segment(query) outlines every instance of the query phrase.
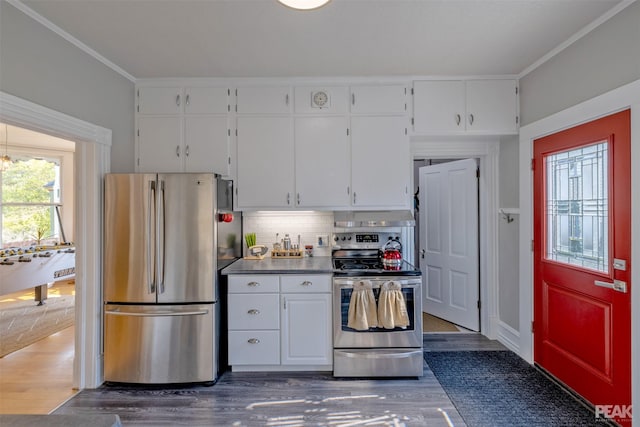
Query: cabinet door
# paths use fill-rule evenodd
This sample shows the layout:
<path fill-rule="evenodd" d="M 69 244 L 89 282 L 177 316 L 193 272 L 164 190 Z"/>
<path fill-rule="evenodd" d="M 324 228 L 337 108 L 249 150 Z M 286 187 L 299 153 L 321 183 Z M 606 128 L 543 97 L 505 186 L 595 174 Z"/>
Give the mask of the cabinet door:
<path fill-rule="evenodd" d="M 141 114 L 177 114 L 181 113 L 183 107 L 184 99 L 182 88 L 178 87 L 141 87 L 137 89 L 138 101 L 138 105 L 137 112 Z"/>
<path fill-rule="evenodd" d="M 305 86 L 294 88 L 295 100 L 295 114 L 345 114 L 349 111 L 348 102 L 348 87 L 330 86 Z"/>
<path fill-rule="evenodd" d="M 229 109 L 229 89 L 222 87 L 187 87 L 185 90 L 184 110 L 185 114 L 227 114 Z"/>
<path fill-rule="evenodd" d="M 467 131 L 501 134 L 517 133 L 517 108 L 518 98 L 516 90 L 517 86 L 515 80 L 476 80 L 466 82 L 466 93 L 467 101 Z"/>
<path fill-rule="evenodd" d="M 305 207 L 336 207 L 349 205 L 349 162 L 348 123 L 346 117 L 305 117 L 295 119 L 295 156 L 296 206 Z"/>
<path fill-rule="evenodd" d="M 229 129 L 227 116 L 185 116 L 185 141 L 184 145 L 185 167 L 185 172 L 212 172 L 228 176 L 230 163 L 228 136 Z"/>
<path fill-rule="evenodd" d="M 267 207 L 293 207 L 294 157 L 293 132 L 290 117 L 237 117 L 237 180 L 238 208 Z"/>
<path fill-rule="evenodd" d="M 411 168 L 409 139 L 406 133 L 406 119 L 402 117 L 352 117 L 351 121 L 352 163 L 351 173 L 352 191 L 352 205 L 359 207 L 407 207 L 409 203 L 408 187 L 409 183 L 409 172 Z"/>
<path fill-rule="evenodd" d="M 264 87 L 241 87 L 236 90 L 237 100 L 237 113 L 242 114 L 288 114 L 290 111 L 290 95 L 288 86 L 268 86 Z"/>
<path fill-rule="evenodd" d="M 138 159 L 137 172 L 182 172 L 183 163 L 181 142 L 182 138 L 182 119 L 179 117 L 154 117 L 138 116 Z"/>
<path fill-rule="evenodd" d="M 378 85 L 374 86 L 351 86 L 351 113 L 375 114 L 377 113 L 390 114 L 404 114 L 406 111 L 406 87 L 403 85 Z"/>
<path fill-rule="evenodd" d="M 463 81 L 415 81 L 414 86 L 414 132 L 432 134 L 465 131 L 465 85 Z"/>
<path fill-rule="evenodd" d="M 281 364 L 286 365 L 330 365 L 332 361 L 332 332 L 331 309 L 331 294 L 326 293 L 322 294 L 281 294 L 282 314 L 281 343 Z"/>

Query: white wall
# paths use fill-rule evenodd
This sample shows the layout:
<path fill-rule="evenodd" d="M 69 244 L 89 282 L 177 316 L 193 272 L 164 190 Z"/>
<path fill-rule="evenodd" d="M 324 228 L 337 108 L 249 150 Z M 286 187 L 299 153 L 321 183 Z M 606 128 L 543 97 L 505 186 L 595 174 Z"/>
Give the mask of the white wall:
<path fill-rule="evenodd" d="M 134 168 L 134 83 L 104 65 L 4 1 L 0 1 L 0 90 L 4 92 L 71 116 L 112 130 L 113 140 L 111 156 L 111 169 L 115 172 L 132 172 Z"/>
<path fill-rule="evenodd" d="M 525 125 L 616 88 L 640 79 L 640 2 L 635 2 L 612 18 L 524 77 L 520 81 L 521 123 Z"/>
<path fill-rule="evenodd" d="M 499 320 L 515 330 L 519 330 L 519 315 L 518 306 L 515 302 L 519 300 L 519 269 L 518 256 L 519 234 L 519 214 L 515 213 L 519 206 L 518 174 L 519 174 L 518 158 L 519 149 L 517 136 L 503 138 L 500 143 L 499 168 L 499 207 L 507 212 L 514 221 L 510 222 L 499 212 L 500 219 L 498 228 L 499 238 L 498 244 L 499 248 L 499 267 L 498 308 Z"/>

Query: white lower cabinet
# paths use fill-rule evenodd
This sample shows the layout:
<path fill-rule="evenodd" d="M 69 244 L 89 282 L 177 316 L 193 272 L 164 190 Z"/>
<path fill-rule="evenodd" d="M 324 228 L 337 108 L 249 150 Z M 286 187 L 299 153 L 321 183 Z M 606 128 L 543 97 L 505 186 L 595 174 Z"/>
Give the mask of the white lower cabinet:
<path fill-rule="evenodd" d="M 234 371 L 285 370 L 305 370 L 332 371 L 332 361 L 331 275 L 298 275 L 290 274 L 280 275 L 258 274 L 256 275 L 230 275 L 229 280 L 228 300 L 229 348 L 229 363 Z"/>

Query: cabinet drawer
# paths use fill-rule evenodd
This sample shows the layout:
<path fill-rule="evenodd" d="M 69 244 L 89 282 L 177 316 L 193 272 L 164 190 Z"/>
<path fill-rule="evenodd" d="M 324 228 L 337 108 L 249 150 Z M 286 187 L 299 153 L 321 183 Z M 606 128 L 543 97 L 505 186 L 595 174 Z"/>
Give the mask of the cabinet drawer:
<path fill-rule="evenodd" d="M 304 292 L 313 293 L 320 293 L 331 292 L 331 275 L 310 275 L 281 275 L 281 292 L 292 293 Z"/>
<path fill-rule="evenodd" d="M 275 293 L 279 292 L 279 276 L 277 275 L 261 274 L 263 275 L 230 275 L 229 278 L 228 293 L 269 293 L 273 292 Z"/>
<path fill-rule="evenodd" d="M 279 329 L 279 294 L 230 294 L 228 297 L 228 330 Z"/>
<path fill-rule="evenodd" d="M 229 354 L 229 365 L 280 365 L 280 331 L 230 331 L 228 336 L 229 340 Z"/>

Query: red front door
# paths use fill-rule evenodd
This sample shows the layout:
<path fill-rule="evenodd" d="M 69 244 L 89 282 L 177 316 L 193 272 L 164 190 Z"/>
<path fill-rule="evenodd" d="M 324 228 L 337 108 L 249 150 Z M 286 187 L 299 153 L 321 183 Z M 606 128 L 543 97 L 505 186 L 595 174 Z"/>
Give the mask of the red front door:
<path fill-rule="evenodd" d="M 630 111 L 626 110 L 534 141 L 534 361 L 543 368 L 594 405 L 608 405 L 602 415 L 612 415 L 622 424 L 631 424 L 624 410 L 631 405 L 631 352 L 630 348 L 631 288 L 631 256 L 630 129 Z"/>

